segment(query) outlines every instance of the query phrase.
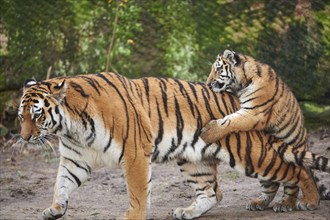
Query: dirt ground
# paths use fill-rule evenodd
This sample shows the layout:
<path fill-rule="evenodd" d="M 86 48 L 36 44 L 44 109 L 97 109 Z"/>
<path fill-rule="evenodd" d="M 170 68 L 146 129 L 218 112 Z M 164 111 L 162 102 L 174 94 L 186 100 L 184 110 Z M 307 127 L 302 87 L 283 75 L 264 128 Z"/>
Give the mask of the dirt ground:
<path fill-rule="evenodd" d="M 9 146 L 5 146 L 2 142 L 0 149 L 0 219 L 41 219 L 41 211 L 50 205 L 52 200 L 52 192 L 57 170 L 58 155 L 32 150 L 26 150 L 19 153 Z M 321 201 L 319 208 L 314 211 L 295 211 L 288 213 L 274 213 L 271 208 L 264 211 L 251 212 L 245 209 L 245 205 L 249 200 L 258 196 L 261 191 L 258 181 L 241 175 L 224 163 L 219 166 L 220 176 L 219 184 L 223 191 L 223 200 L 214 208 L 198 219 L 203 220 L 222 219 L 330 219 L 330 201 Z M 69 203 L 69 207 L 66 214 L 62 219 L 66 220 L 73 219 L 115 219 L 121 216 L 128 206 L 125 184 L 119 169 L 102 169 L 93 172 L 90 178 L 78 189 L 72 194 Z M 183 180 L 178 168 L 173 162 L 166 164 L 153 164 L 153 179 L 151 205 L 148 214 L 148 219 L 172 219 L 172 210 L 180 206 L 188 206 L 193 198 L 193 191 Z M 310 132 L 311 151 L 330 156 L 330 128 Z M 330 189 L 330 178 L 328 174 L 322 174 L 322 178 Z M 275 200 L 279 200 L 282 194 L 280 190 Z"/>

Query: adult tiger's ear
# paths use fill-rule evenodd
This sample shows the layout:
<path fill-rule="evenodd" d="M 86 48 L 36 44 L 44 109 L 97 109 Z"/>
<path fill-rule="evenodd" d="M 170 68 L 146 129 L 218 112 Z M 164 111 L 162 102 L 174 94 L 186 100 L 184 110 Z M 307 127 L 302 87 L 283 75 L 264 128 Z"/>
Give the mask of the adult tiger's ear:
<path fill-rule="evenodd" d="M 37 81 L 33 79 L 28 79 L 24 82 L 23 87 L 23 92 L 28 88 L 32 86 L 37 84 Z"/>
<path fill-rule="evenodd" d="M 223 54 L 223 58 L 227 59 L 230 63 L 231 65 L 235 65 L 239 63 L 240 60 L 238 55 L 233 51 L 229 50 L 225 50 Z"/>
<path fill-rule="evenodd" d="M 52 96 L 56 98 L 59 102 L 62 102 L 66 95 L 67 86 L 66 81 L 67 80 L 63 80 L 63 81 L 53 87 L 52 94 Z"/>

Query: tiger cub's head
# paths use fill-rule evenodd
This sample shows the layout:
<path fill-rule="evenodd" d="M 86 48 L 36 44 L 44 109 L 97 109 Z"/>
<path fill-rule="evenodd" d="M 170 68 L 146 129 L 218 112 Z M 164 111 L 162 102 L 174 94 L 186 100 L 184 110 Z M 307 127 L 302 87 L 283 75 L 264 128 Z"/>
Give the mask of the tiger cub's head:
<path fill-rule="evenodd" d="M 61 80 L 60 82 L 37 82 L 34 80 L 27 80 L 24 84 L 23 93 L 18 111 L 18 117 L 20 121 L 21 126 L 21 130 L 20 135 L 22 140 L 29 143 L 34 144 L 38 144 L 43 141 L 42 139 L 48 134 L 56 134 L 56 132 L 61 126 L 61 119 L 60 111 L 62 111 L 60 105 L 64 98 L 65 98 L 66 86 L 65 80 Z"/>
<path fill-rule="evenodd" d="M 229 50 L 225 50 L 223 54 L 219 54 L 216 60 L 212 66 L 211 71 L 207 80 L 206 84 L 209 85 L 214 92 L 228 91 L 229 92 L 235 92 L 241 89 L 240 78 L 237 73 L 238 72 L 233 70 L 240 66 L 241 60 L 240 56 L 234 52 Z"/>

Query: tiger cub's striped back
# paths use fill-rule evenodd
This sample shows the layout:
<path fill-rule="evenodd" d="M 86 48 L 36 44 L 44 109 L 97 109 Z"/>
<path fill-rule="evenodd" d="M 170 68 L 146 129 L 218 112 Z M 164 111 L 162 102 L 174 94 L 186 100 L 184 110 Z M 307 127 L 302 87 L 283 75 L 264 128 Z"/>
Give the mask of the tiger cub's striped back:
<path fill-rule="evenodd" d="M 229 50 L 225 50 L 223 54 L 219 54 L 212 68 L 206 83 L 216 92 L 226 91 L 234 93 L 239 99 L 240 105 L 239 111 L 233 113 L 221 119 L 215 121 L 211 121 L 203 130 L 201 137 L 207 142 L 212 143 L 222 138 L 230 133 L 242 131 L 257 130 L 263 130 L 288 144 L 294 146 L 290 150 L 280 146 L 275 150 L 281 155 L 286 155 L 286 160 L 301 165 L 303 164 L 317 168 L 320 166 L 326 166 L 327 162 L 320 159 L 320 163 L 313 164 L 313 155 L 306 156 L 310 159 L 306 159 L 304 151 L 308 149 L 306 137 L 307 133 L 304 124 L 304 118 L 298 102 L 294 95 L 288 87 L 270 66 L 262 63 L 249 56 L 238 54 Z M 329 171 L 330 167 L 322 167 Z M 301 159 L 305 157 L 305 161 Z"/>

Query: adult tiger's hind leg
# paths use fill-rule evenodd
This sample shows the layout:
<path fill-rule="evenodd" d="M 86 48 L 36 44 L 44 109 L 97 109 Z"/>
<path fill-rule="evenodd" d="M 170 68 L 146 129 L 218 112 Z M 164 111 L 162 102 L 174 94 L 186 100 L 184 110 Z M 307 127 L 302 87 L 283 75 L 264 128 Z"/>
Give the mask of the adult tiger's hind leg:
<path fill-rule="evenodd" d="M 301 181 L 297 184 L 301 190 L 303 195 L 302 199 L 297 200 L 296 204 L 296 208 L 299 210 L 312 210 L 316 209 L 319 205 L 320 199 L 321 197 L 318 191 L 316 183 L 314 179 L 313 173 L 308 169 L 304 169 L 300 174 Z"/>
<path fill-rule="evenodd" d="M 261 211 L 268 207 L 268 206 L 270 203 L 274 198 L 277 192 L 280 185 L 280 184 L 275 182 L 267 181 L 260 180 L 261 187 L 263 188 L 263 193 L 258 198 L 251 201 L 246 205 L 246 209 L 253 211 Z"/>
<path fill-rule="evenodd" d="M 176 219 L 192 219 L 200 216 L 215 206 L 218 202 L 222 200 L 222 193 L 217 183 L 217 168 L 215 164 L 197 163 L 192 163 L 184 161 L 181 161 L 177 163 L 180 166 L 180 170 L 184 175 L 195 191 L 196 198 L 194 202 L 188 207 L 184 208 L 178 208 L 174 211 L 173 216 Z"/>
<path fill-rule="evenodd" d="M 54 193 L 53 202 L 51 206 L 43 211 L 42 215 L 43 219 L 56 219 L 62 217 L 65 213 L 68 207 L 68 203 L 69 195 L 85 181 L 90 174 L 91 170 L 87 164 L 81 161 L 75 161 L 61 156 L 60 160 L 60 164 L 58 170 L 58 172 L 54 189 Z"/>

